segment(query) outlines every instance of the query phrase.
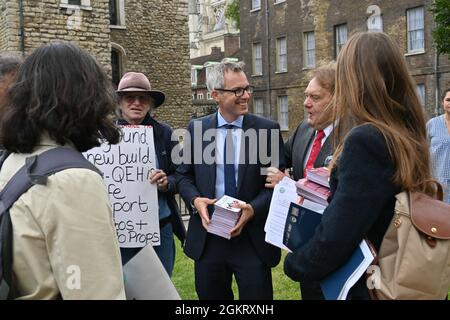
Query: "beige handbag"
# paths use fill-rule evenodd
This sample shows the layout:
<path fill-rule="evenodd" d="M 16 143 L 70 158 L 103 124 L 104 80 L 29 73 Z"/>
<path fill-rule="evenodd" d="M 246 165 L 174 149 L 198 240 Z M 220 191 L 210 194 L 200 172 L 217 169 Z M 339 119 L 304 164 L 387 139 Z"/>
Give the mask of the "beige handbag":
<path fill-rule="evenodd" d="M 373 273 L 367 281 L 372 298 L 385 300 L 390 299 L 398 300 L 411 299 L 446 299 L 450 285 L 450 205 L 421 193 L 402 192 L 396 195 L 395 214 L 383 239 L 378 255 L 378 266 L 372 266 L 367 269 Z"/>

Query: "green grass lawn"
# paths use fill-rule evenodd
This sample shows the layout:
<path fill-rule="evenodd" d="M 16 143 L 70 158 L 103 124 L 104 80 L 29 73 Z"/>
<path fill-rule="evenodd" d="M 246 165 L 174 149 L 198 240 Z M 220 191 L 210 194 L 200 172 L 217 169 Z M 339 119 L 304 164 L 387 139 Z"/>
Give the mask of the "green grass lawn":
<path fill-rule="evenodd" d="M 177 249 L 174 271 L 172 276 L 172 280 L 180 295 L 183 300 L 198 300 L 195 290 L 194 277 L 194 262 L 184 254 L 178 240 L 176 240 L 176 251 Z M 274 300 L 295 300 L 300 298 L 299 288 L 299 284 L 289 279 L 283 272 L 283 264 L 285 253 L 283 250 L 283 255 L 281 261 L 278 266 L 272 269 L 274 296 Z M 235 299 L 238 299 L 238 293 L 236 284 L 233 282 L 233 288 Z"/>
<path fill-rule="evenodd" d="M 195 290 L 194 277 L 194 262 L 184 254 L 180 245 L 180 242 L 176 238 L 176 260 L 172 280 L 180 295 L 183 300 L 198 300 Z M 282 250 L 282 256 L 281 261 L 276 267 L 272 269 L 274 296 L 274 300 L 300 300 L 299 284 L 289 279 L 283 272 L 283 263 L 286 252 Z M 236 284 L 233 281 L 233 288 L 235 299 L 238 299 L 238 293 Z M 448 296 L 450 300 L 450 291 Z"/>

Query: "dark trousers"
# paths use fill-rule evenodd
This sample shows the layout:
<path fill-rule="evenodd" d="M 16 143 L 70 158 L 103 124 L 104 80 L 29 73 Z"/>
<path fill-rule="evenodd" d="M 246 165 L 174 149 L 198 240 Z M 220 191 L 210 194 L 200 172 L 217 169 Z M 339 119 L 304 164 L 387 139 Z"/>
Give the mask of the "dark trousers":
<path fill-rule="evenodd" d="M 230 300 L 234 299 L 232 288 L 232 277 L 234 274 L 238 288 L 240 300 L 273 300 L 273 294 L 271 268 L 265 265 L 257 255 L 247 234 L 245 232 L 239 236 L 230 240 L 208 233 L 204 251 L 200 259 L 195 262 L 195 284 L 197 294 L 200 300 Z"/>
<path fill-rule="evenodd" d="M 301 294 L 302 300 L 324 300 L 324 298 L 320 285 L 320 283 L 316 281 L 311 281 L 305 280 L 300 283 Z"/>

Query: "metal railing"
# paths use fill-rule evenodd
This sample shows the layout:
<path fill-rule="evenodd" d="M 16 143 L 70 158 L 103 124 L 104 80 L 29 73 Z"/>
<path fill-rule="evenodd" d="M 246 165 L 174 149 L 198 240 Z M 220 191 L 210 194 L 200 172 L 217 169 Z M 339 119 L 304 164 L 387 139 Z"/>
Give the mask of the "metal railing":
<path fill-rule="evenodd" d="M 180 212 L 183 217 L 187 217 L 189 216 L 189 212 L 185 204 L 185 203 L 179 194 L 177 194 L 176 193 L 175 198 L 180 209 Z"/>

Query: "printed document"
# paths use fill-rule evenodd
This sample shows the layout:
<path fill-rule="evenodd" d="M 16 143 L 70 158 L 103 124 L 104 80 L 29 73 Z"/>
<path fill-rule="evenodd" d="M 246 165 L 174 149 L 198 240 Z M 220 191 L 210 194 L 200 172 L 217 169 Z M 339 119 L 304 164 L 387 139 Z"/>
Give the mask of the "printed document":
<path fill-rule="evenodd" d="M 268 215 L 264 229 L 266 233 L 265 241 L 280 248 L 290 251 L 283 243 L 284 227 L 285 229 L 286 220 L 291 202 L 296 203 L 298 198 L 295 181 L 285 176 L 275 187 L 273 192 Z"/>

